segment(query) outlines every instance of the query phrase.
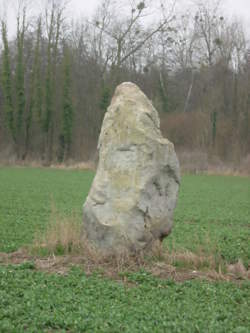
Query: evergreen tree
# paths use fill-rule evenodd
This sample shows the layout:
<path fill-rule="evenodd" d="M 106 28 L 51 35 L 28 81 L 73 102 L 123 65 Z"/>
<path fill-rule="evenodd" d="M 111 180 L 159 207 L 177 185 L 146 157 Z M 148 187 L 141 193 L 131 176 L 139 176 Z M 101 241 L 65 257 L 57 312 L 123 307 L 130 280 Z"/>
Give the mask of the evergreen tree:
<path fill-rule="evenodd" d="M 55 114 L 57 90 L 57 84 L 56 80 L 58 61 L 58 51 L 61 31 L 61 27 L 62 19 L 63 8 L 59 5 L 56 5 L 53 1 L 53 5 L 52 10 L 54 14 L 55 20 L 55 26 L 53 30 L 53 42 L 51 46 L 52 46 L 51 62 L 51 92 L 53 96 L 51 100 L 51 111 L 50 122 L 51 122 L 49 135 L 48 140 L 49 138 L 48 145 L 48 160 L 51 161 L 53 157 L 54 137 L 54 130 L 55 130 L 54 126 Z"/>
<path fill-rule="evenodd" d="M 212 144 L 214 148 L 215 146 L 216 141 L 217 127 L 217 112 L 215 111 L 213 111 L 211 115 L 212 129 Z"/>
<path fill-rule="evenodd" d="M 100 109 L 105 113 L 110 103 L 111 97 L 111 92 L 109 87 L 105 86 L 103 89 L 100 103 Z"/>
<path fill-rule="evenodd" d="M 58 61 L 58 52 L 59 40 L 61 28 L 61 19 L 62 11 L 61 7 L 53 2 L 50 14 L 50 23 L 48 28 L 49 32 L 48 35 L 47 58 L 47 66 L 45 84 L 45 115 L 43 123 L 43 128 L 46 135 L 46 157 L 49 163 L 53 159 L 54 134 L 54 119 L 55 117 L 54 112 L 56 105 L 56 90 L 57 86 L 56 81 L 56 73 Z"/>
<path fill-rule="evenodd" d="M 38 19 L 38 24 L 36 38 L 36 43 L 34 53 L 34 57 L 31 76 L 30 85 L 30 101 L 26 121 L 26 126 L 25 149 L 25 157 L 27 154 L 29 149 L 30 141 L 30 129 L 32 125 L 32 121 L 34 116 L 34 110 L 36 114 L 39 122 L 41 124 L 42 106 L 42 96 L 41 73 L 41 57 L 40 50 L 41 28 L 41 18 Z"/>
<path fill-rule="evenodd" d="M 33 68 L 34 68 L 33 72 L 34 74 L 33 79 L 34 85 L 34 93 L 33 102 L 35 111 L 39 122 L 41 123 L 42 117 L 43 96 L 42 82 L 41 71 L 41 53 L 40 46 L 42 29 L 41 24 L 41 18 L 39 18 L 38 23 L 35 52 L 34 59 L 34 64 Z"/>
<path fill-rule="evenodd" d="M 7 35 L 7 29 L 6 24 L 3 20 L 1 23 L 2 31 L 2 39 L 4 48 L 3 49 L 3 53 L 2 58 L 3 56 L 2 73 L 2 81 L 4 100 L 4 110 L 7 127 L 10 132 L 12 138 L 15 143 L 16 143 L 16 131 L 14 117 L 14 111 L 12 93 L 12 84 L 11 73 L 10 58 L 8 42 Z"/>
<path fill-rule="evenodd" d="M 60 149 L 59 160 L 63 160 L 69 156 L 72 139 L 73 116 L 73 105 L 71 95 L 71 72 L 70 55 L 69 50 L 66 45 L 64 49 L 63 72 L 63 104 L 62 111 L 63 109 L 62 118 L 62 126 L 60 138 Z"/>
<path fill-rule="evenodd" d="M 46 133 L 47 137 L 47 142 L 48 140 L 48 135 L 51 124 L 52 106 L 52 71 L 51 54 L 52 40 L 54 21 L 54 10 L 52 10 L 50 21 L 47 50 L 47 67 L 46 71 L 45 88 L 45 115 L 43 125 L 44 132 Z"/>
<path fill-rule="evenodd" d="M 159 82 L 159 93 L 162 106 L 162 111 L 165 112 L 169 112 L 169 102 L 166 90 L 166 87 L 167 85 L 165 77 L 164 78 L 162 74 L 160 71 Z"/>
<path fill-rule="evenodd" d="M 18 16 L 17 21 L 17 55 L 16 78 L 16 93 L 17 113 L 17 117 L 16 121 L 17 121 L 16 127 L 17 131 L 17 136 L 18 140 L 21 140 L 23 123 L 23 117 L 25 109 L 25 105 L 26 101 L 25 102 L 24 80 L 24 64 L 23 60 L 24 44 L 25 22 L 25 9 L 23 13 L 22 27 L 20 29 L 20 16 Z"/>

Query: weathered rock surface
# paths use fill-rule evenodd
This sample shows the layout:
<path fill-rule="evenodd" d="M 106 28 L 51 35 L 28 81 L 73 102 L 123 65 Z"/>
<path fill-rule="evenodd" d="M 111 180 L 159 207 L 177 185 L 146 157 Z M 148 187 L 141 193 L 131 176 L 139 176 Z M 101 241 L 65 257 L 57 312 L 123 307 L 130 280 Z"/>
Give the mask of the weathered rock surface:
<path fill-rule="evenodd" d="M 129 250 L 138 250 L 150 247 L 154 240 L 162 239 L 170 233 L 173 221 L 173 214 L 176 204 L 180 180 L 179 164 L 175 153 L 173 144 L 161 135 L 158 113 L 144 94 L 135 84 L 125 82 L 118 86 L 104 119 L 98 143 L 99 155 L 99 162 L 96 175 L 83 209 L 83 223 L 87 238 L 99 248 L 106 250 L 119 250 L 125 248 Z"/>

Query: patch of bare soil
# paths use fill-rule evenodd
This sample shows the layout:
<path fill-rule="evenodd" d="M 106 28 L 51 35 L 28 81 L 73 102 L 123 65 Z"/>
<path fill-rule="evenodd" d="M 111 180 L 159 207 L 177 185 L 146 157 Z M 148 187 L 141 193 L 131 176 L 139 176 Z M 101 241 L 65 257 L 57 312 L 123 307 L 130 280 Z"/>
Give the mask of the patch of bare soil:
<path fill-rule="evenodd" d="M 237 283 L 250 279 L 250 270 L 246 270 L 244 266 L 240 261 L 233 265 L 228 265 L 226 273 L 218 272 L 215 270 L 201 270 L 178 268 L 170 264 L 160 261 L 153 261 L 149 262 L 145 261 L 143 257 L 114 257 L 103 257 L 98 260 L 93 259 L 91 256 L 89 257 L 78 255 L 73 255 L 41 257 L 30 256 L 25 250 L 20 250 L 12 253 L 0 253 L 0 264 L 5 265 L 20 265 L 29 262 L 33 262 L 36 270 L 51 273 L 66 275 L 73 266 L 81 267 L 87 275 L 89 275 L 97 271 L 104 276 L 117 280 L 122 281 L 126 283 L 126 277 L 121 276 L 120 272 L 135 272 L 142 269 L 161 279 L 171 279 L 177 282 L 183 282 L 188 280 L 199 279 L 210 281 L 231 281 Z"/>
<path fill-rule="evenodd" d="M 17 160 L 14 156 L 13 158 L 7 159 L 1 159 L 0 162 L 0 166 L 11 166 L 23 168 L 23 167 L 42 168 L 58 169 L 67 170 L 90 170 L 95 171 L 96 169 L 96 165 L 95 161 L 89 160 L 90 161 L 80 162 L 76 162 L 72 160 L 67 161 L 67 163 L 58 163 L 48 164 L 48 163 L 41 160 L 33 160 L 35 159 L 22 161 L 23 160 Z"/>

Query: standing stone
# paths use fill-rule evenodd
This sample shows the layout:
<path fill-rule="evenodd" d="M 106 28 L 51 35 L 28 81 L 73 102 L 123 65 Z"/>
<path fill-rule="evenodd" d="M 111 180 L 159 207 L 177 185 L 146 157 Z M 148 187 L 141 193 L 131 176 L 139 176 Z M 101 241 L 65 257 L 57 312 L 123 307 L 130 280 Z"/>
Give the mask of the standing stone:
<path fill-rule="evenodd" d="M 98 143 L 99 155 L 99 161 L 97 171 L 89 194 L 83 208 L 83 224 L 87 239 L 94 243 L 97 248 L 109 251 L 118 251 L 125 249 L 134 251 L 152 247 L 153 240 L 161 240 L 170 233 L 173 222 L 173 214 L 176 204 L 180 180 L 179 164 L 172 143 L 161 136 L 158 113 L 143 92 L 134 84 L 126 82 L 117 87 L 110 105 L 105 115 Z"/>

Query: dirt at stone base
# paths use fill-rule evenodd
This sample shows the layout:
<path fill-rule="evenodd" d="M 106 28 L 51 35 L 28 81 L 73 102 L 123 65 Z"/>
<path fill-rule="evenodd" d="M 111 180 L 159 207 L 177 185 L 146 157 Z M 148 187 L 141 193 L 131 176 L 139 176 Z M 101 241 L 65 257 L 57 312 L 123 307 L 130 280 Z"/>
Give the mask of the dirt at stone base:
<path fill-rule="evenodd" d="M 229 281 L 239 283 L 246 280 L 250 280 L 250 270 L 238 273 L 237 264 L 233 265 L 230 265 L 230 270 L 225 273 L 215 271 L 215 270 L 199 270 L 179 268 L 161 261 L 147 262 L 142 258 L 129 258 L 115 257 L 103 258 L 100 260 L 96 260 L 90 257 L 79 255 L 72 255 L 56 256 L 52 255 L 48 257 L 39 257 L 30 255 L 24 250 L 20 250 L 12 253 L 0 253 L 0 265 L 22 265 L 26 263 L 32 263 L 32 268 L 38 271 L 42 271 L 50 273 L 65 275 L 69 272 L 72 267 L 77 266 L 83 269 L 84 273 L 88 275 L 98 271 L 99 274 L 127 284 L 127 278 L 120 273 L 123 272 L 136 272 L 142 269 L 150 273 L 155 277 L 162 279 L 170 279 L 176 282 L 182 282 L 195 279 L 202 279 L 208 281 Z M 235 271 L 231 268 L 235 265 Z"/>

